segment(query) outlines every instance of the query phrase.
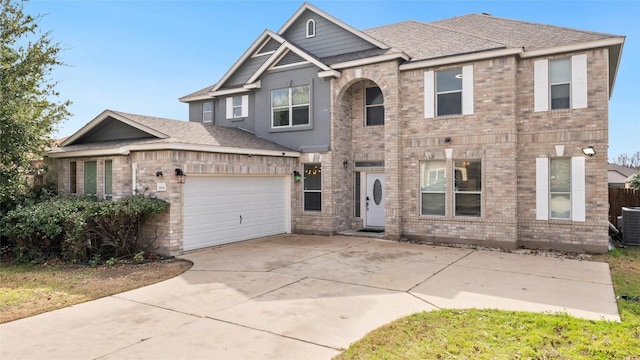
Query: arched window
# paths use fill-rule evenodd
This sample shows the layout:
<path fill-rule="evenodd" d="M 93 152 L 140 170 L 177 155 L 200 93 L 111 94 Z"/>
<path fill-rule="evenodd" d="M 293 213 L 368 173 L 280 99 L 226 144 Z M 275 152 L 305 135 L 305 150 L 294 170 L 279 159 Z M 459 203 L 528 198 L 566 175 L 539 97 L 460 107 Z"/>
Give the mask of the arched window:
<path fill-rule="evenodd" d="M 316 27 L 315 20 L 311 19 L 310 18 L 307 22 L 306 27 L 306 36 L 307 38 L 314 37 L 316 33 Z"/>

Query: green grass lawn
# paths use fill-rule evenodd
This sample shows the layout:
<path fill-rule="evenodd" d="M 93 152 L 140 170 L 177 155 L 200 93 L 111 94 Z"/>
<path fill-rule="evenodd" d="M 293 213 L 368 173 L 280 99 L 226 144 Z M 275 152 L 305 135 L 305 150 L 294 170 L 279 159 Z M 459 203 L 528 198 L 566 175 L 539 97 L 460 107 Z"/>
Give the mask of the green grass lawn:
<path fill-rule="evenodd" d="M 563 314 L 556 315 L 494 310 L 446 310 L 418 313 L 395 321 L 373 331 L 351 346 L 335 359 L 640 359 L 640 301 L 635 302 L 619 299 L 618 306 L 622 322 L 595 321 L 579 319 Z M 605 255 L 594 256 L 593 260 L 609 262 L 616 295 L 640 295 L 640 248 L 620 249 Z"/>

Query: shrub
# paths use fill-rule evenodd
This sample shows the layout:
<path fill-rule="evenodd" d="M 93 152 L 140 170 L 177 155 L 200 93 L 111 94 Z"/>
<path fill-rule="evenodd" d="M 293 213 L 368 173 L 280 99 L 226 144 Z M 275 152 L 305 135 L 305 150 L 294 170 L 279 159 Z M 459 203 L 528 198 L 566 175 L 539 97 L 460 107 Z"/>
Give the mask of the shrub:
<path fill-rule="evenodd" d="M 18 208 L 9 212 L 0 222 L 0 230 L 9 240 L 9 245 L 13 247 L 15 260 L 22 261 L 40 262 L 55 257 L 59 257 L 66 261 L 75 262 L 98 258 L 106 259 L 130 256 L 141 250 L 145 250 L 154 239 L 139 239 L 141 224 L 149 216 L 164 212 L 170 204 L 161 200 L 137 195 L 132 197 L 113 201 L 98 201 L 88 197 L 57 198 L 32 205 Z"/>

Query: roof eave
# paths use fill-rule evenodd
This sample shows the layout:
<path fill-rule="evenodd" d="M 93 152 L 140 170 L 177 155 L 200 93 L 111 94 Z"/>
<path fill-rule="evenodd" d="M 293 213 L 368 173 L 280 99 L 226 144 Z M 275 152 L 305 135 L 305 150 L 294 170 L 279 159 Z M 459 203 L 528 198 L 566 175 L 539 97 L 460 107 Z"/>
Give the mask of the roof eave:
<path fill-rule="evenodd" d="M 247 148 L 240 148 L 210 145 L 181 143 L 179 142 L 171 142 L 169 143 L 161 143 L 135 144 L 105 149 L 93 149 L 72 151 L 65 151 L 60 149 L 49 151 L 48 156 L 52 158 L 65 158 L 95 156 L 120 155 L 128 155 L 132 152 L 137 151 L 154 151 L 163 150 L 186 151 L 191 151 L 215 153 L 255 155 L 285 157 L 295 158 L 300 157 L 301 153 L 296 151 L 284 150 L 271 150 Z"/>
<path fill-rule="evenodd" d="M 572 44 L 539 49 L 531 50 L 524 49 L 520 57 L 525 58 L 537 57 L 561 53 L 571 52 L 597 48 L 614 46 L 624 43 L 624 37 L 614 37 L 610 38 Z"/>
<path fill-rule="evenodd" d="M 342 69 L 366 65 L 388 61 L 395 60 L 400 60 L 409 61 L 410 57 L 406 54 L 402 52 L 398 52 L 396 53 L 392 53 L 355 60 L 338 63 L 331 65 L 331 69 Z"/>
<path fill-rule="evenodd" d="M 523 49 L 521 48 L 500 48 L 500 49 L 477 52 L 464 54 L 447 56 L 430 59 L 420 60 L 400 65 L 399 68 L 401 71 L 406 70 L 410 70 L 444 65 L 449 64 L 461 63 L 508 56 L 514 56 L 522 53 Z"/>

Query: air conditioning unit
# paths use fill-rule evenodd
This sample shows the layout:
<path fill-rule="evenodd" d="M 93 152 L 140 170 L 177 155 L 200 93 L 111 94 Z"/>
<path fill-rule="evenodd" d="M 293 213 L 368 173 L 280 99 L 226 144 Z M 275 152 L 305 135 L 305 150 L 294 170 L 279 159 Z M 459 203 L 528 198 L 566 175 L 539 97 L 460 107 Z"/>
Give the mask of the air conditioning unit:
<path fill-rule="evenodd" d="M 621 226 L 622 238 L 624 244 L 633 245 L 640 245 L 640 207 L 630 207 L 632 208 L 622 207 L 622 217 L 623 221 Z"/>

